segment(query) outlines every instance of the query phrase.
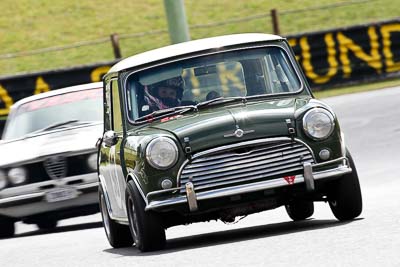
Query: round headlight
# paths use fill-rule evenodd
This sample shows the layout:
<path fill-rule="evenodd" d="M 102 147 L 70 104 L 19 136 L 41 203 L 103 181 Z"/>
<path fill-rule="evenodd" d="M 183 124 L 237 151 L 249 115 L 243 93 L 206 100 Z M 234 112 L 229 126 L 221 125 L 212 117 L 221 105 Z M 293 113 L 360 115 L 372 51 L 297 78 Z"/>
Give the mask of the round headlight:
<path fill-rule="evenodd" d="M 0 190 L 6 187 L 7 185 L 7 180 L 6 175 L 4 171 L 0 170 Z"/>
<path fill-rule="evenodd" d="M 164 137 L 160 137 L 151 141 L 148 145 L 146 151 L 146 157 L 149 164 L 153 167 L 159 169 L 167 169 L 173 166 L 176 162 L 178 158 L 178 150 L 176 145 L 174 141 L 169 138 Z"/>
<path fill-rule="evenodd" d="M 320 108 L 314 108 L 309 111 L 304 115 L 303 120 L 303 127 L 306 134 L 313 139 L 318 140 L 327 139 L 333 131 L 335 126 L 334 121 L 333 115 L 328 111 L 324 109 Z"/>
<path fill-rule="evenodd" d="M 91 170 L 96 171 L 97 169 L 97 154 L 95 153 L 92 154 L 88 156 L 90 157 L 87 158 L 87 162 L 88 166 Z"/>
<path fill-rule="evenodd" d="M 26 181 L 27 176 L 27 172 L 25 168 L 19 167 L 15 168 L 13 168 L 9 170 L 8 175 L 8 177 L 11 183 L 15 185 L 20 184 Z"/>

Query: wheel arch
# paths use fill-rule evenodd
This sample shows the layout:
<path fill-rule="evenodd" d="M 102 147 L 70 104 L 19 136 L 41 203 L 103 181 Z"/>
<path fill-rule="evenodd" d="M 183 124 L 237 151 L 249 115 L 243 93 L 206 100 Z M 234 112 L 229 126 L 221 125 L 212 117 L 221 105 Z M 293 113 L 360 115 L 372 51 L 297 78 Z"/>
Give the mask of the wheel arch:
<path fill-rule="evenodd" d="M 128 173 L 126 179 L 126 183 L 127 183 L 131 180 L 133 181 L 140 194 L 146 205 L 148 205 L 148 202 L 145 194 L 139 182 L 139 180 L 137 176 L 133 173 L 129 172 L 131 173 Z"/>

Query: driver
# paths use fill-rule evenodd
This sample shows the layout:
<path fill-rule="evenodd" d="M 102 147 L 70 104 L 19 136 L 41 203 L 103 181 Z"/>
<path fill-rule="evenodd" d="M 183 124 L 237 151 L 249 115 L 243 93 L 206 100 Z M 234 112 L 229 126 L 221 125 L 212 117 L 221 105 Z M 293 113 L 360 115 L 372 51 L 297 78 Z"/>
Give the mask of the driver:
<path fill-rule="evenodd" d="M 183 93 L 184 80 L 179 76 L 153 84 L 147 87 L 145 91 L 145 100 L 150 107 L 154 110 L 159 110 L 176 107 L 180 105 Z"/>

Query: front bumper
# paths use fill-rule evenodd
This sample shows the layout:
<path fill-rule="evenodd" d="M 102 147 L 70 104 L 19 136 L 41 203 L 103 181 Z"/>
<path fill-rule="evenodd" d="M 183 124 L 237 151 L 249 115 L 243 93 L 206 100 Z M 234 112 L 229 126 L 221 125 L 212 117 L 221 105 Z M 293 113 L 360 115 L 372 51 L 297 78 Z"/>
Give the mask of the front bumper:
<path fill-rule="evenodd" d="M 179 191 L 180 188 L 171 188 L 171 189 L 155 191 L 146 195 L 146 210 L 156 210 L 161 211 L 170 209 L 178 205 L 187 204 L 190 211 L 195 212 L 198 207 L 197 202 L 200 201 L 232 196 L 283 187 L 287 187 L 297 184 L 304 184 L 304 191 L 311 192 L 315 190 L 314 181 L 339 177 L 352 171 L 347 158 L 343 157 L 341 158 L 326 162 L 317 164 L 304 164 L 304 169 L 303 174 L 290 177 L 285 177 L 245 184 L 233 186 L 226 188 L 222 188 L 196 193 L 192 183 L 188 182 L 186 185 L 186 196 L 182 195 L 174 197 L 165 198 L 166 195 Z"/>
<path fill-rule="evenodd" d="M 4 189 L 0 193 L 0 215 L 16 219 L 23 218 L 39 214 L 61 210 L 72 209 L 85 206 L 93 205 L 98 203 L 98 184 L 96 172 L 91 174 L 79 175 L 56 180 L 53 180 Z M 45 197 L 52 191 L 62 189 L 73 189 L 77 194 L 74 198 L 50 202 Z"/>

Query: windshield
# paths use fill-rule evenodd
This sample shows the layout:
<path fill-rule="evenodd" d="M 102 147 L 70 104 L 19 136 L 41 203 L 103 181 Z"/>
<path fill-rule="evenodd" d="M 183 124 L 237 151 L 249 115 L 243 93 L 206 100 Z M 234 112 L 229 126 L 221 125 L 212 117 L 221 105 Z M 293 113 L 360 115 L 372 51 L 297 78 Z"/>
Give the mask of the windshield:
<path fill-rule="evenodd" d="M 292 93 L 300 90 L 301 86 L 299 79 L 284 50 L 277 47 L 266 47 L 226 52 L 187 59 L 132 74 L 129 78 L 127 84 L 128 114 L 131 120 L 145 116 L 159 110 L 169 109 L 179 106 L 195 105 L 218 98 L 245 97 L 263 95 L 272 95 L 286 93 Z M 215 101 L 214 103 L 223 103 L 223 101 Z"/>
<path fill-rule="evenodd" d="M 88 90 L 76 91 L 68 93 L 57 95 L 28 102 L 20 106 L 10 114 L 3 136 L 5 140 L 20 138 L 31 133 L 43 130 L 52 130 L 62 126 L 69 126 L 83 122 L 102 122 L 102 88 Z"/>

